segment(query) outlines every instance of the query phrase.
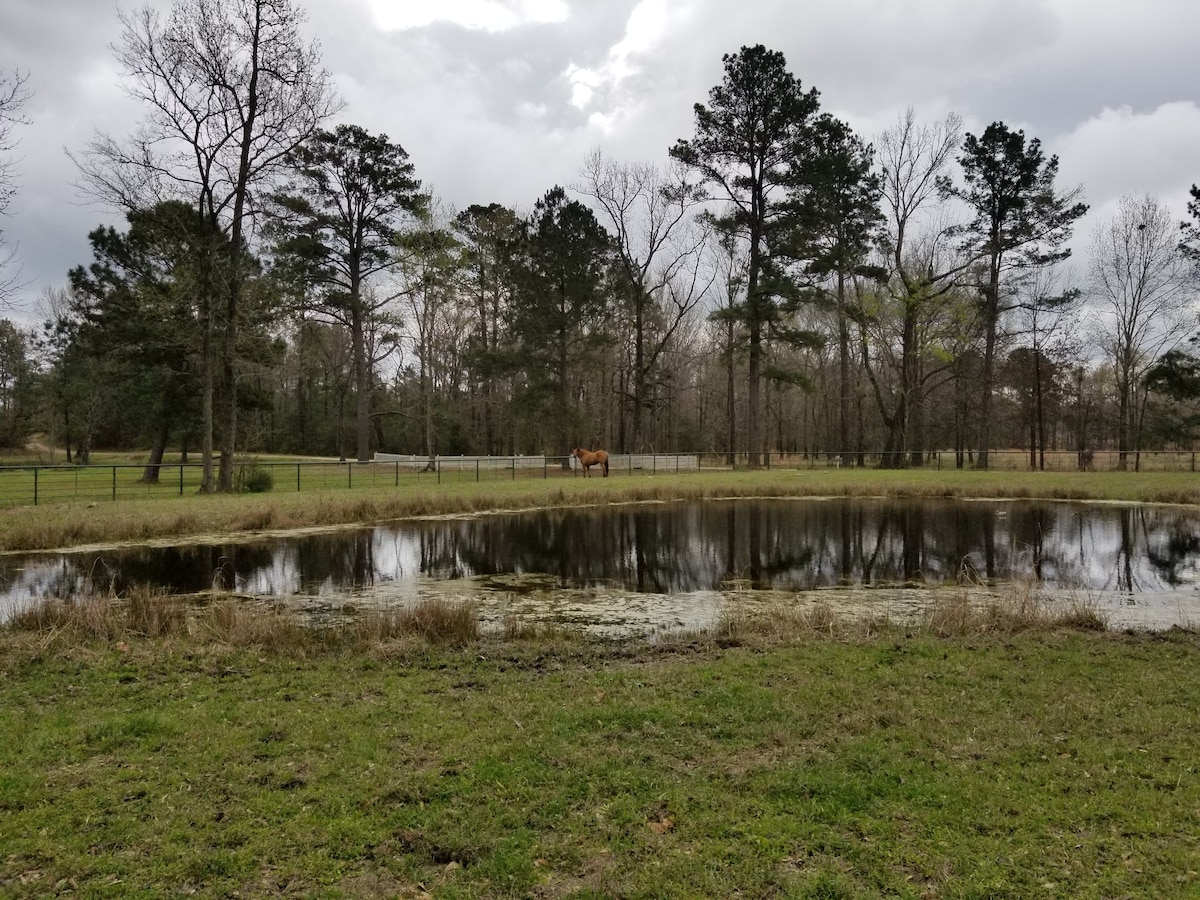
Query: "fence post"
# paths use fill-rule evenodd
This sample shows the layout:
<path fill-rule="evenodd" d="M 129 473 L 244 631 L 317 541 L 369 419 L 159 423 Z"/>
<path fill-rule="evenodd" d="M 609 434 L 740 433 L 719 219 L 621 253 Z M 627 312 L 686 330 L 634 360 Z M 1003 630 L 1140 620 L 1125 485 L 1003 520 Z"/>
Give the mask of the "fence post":
<path fill-rule="evenodd" d="M 34 477 L 34 497 L 33 502 L 36 507 L 38 504 L 38 494 L 39 472 L 38 468 L 34 467 L 33 471 Z"/>
<path fill-rule="evenodd" d="M 112 468 L 112 498 L 115 502 L 117 498 L 117 468 L 114 464 Z"/>
<path fill-rule="evenodd" d="M 181 461 L 180 467 L 179 490 L 180 496 L 182 496 L 184 492 L 184 465 Z"/>
<path fill-rule="evenodd" d="M 514 482 L 515 480 L 515 470 L 516 472 L 515 456 L 513 456 L 510 461 L 511 467 L 512 476 L 511 477 Z"/>
<path fill-rule="evenodd" d="M 475 463 L 476 473 L 476 478 L 477 484 L 480 480 L 480 462 L 477 458 Z"/>
<path fill-rule="evenodd" d="M 442 470 L 441 465 L 441 461 L 439 458 L 435 463 L 437 478 L 437 483 L 440 484 L 441 482 L 441 472 Z"/>
<path fill-rule="evenodd" d="M 548 480 L 548 459 L 543 453 L 543 474 L 544 480 Z M 515 459 L 514 461 L 514 468 L 515 466 Z M 514 472 L 515 474 L 515 467 Z"/>
<path fill-rule="evenodd" d="M 301 464 L 297 462 L 296 467 L 296 476 L 297 492 L 299 493 L 301 490 Z"/>
<path fill-rule="evenodd" d="M 395 481 L 394 487 L 398 487 L 399 479 L 399 471 L 400 465 L 398 459 L 395 463 L 395 473 L 394 477 Z"/>

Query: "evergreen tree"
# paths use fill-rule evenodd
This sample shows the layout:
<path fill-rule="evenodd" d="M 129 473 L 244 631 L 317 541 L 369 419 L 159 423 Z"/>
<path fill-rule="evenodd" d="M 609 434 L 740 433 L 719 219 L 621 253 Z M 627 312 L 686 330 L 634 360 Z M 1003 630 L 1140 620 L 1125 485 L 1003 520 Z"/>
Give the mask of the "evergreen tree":
<path fill-rule="evenodd" d="M 370 460 L 373 366 L 367 338 L 371 323 L 383 304 L 371 301 L 365 287 L 370 277 L 393 265 L 396 238 L 402 226 L 424 210 L 425 202 L 406 151 L 383 135 L 371 135 L 359 126 L 342 125 L 331 131 L 320 130 L 288 156 L 294 171 L 290 183 L 272 196 L 273 213 L 270 230 L 274 238 L 276 255 L 304 282 L 305 306 L 345 326 L 352 342 L 351 354 L 354 367 L 356 452 L 358 461 Z"/>
<path fill-rule="evenodd" d="M 734 309 L 748 331 L 748 383 L 747 437 L 751 466 L 760 466 L 765 443 L 761 385 L 764 374 L 764 343 L 769 327 L 781 318 L 780 295 L 791 293 L 784 274 L 785 261 L 777 257 L 792 225 L 787 196 L 788 184 L 795 179 L 794 164 L 806 157 L 812 125 L 820 104 L 817 90 L 803 91 L 800 80 L 789 73 L 784 55 L 758 44 L 724 56 L 725 78 L 709 92 L 709 105 L 695 104 L 695 136 L 690 140 L 678 140 L 670 155 L 699 172 L 703 183 L 729 204 L 726 211 L 714 216 L 715 226 L 744 240 L 747 247 L 747 265 L 744 301 Z"/>
<path fill-rule="evenodd" d="M 1000 297 L 1006 272 L 1042 267 L 1067 258 L 1071 250 L 1063 246 L 1070 237 L 1073 225 L 1089 208 L 1080 201 L 1080 187 L 1059 194 L 1054 183 L 1058 173 L 1058 157 L 1045 158 L 1038 138 L 1027 141 L 1023 131 L 1013 131 L 1001 122 L 994 122 L 978 137 L 967 133 L 959 159 L 965 185 L 958 186 L 945 176 L 938 181 L 942 194 L 965 202 L 975 217 L 959 230 L 964 238 L 964 248 L 985 262 L 986 280 L 979 286 L 984 308 L 985 348 L 982 391 L 980 444 L 977 467 L 987 469 L 990 444 L 990 416 L 995 380 L 997 334 L 1000 318 L 1005 309 Z"/>
<path fill-rule="evenodd" d="M 596 351 L 605 341 L 608 298 L 604 288 L 611 259 L 611 239 L 587 207 L 566 197 L 565 189 L 555 186 L 539 200 L 525 226 L 515 262 L 516 290 L 511 311 L 511 326 L 514 342 L 512 364 L 524 379 L 524 406 L 539 422 L 548 424 L 555 454 L 567 458 L 580 429 L 594 435 L 599 430 L 580 421 L 574 390 L 587 376 Z"/>

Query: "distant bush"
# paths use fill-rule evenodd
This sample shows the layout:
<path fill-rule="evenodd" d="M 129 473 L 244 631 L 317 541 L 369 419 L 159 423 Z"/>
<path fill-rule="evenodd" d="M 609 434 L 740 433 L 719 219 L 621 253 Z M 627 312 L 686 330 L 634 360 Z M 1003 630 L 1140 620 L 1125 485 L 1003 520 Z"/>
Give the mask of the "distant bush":
<path fill-rule="evenodd" d="M 269 469 L 259 466 L 256 462 L 242 468 L 239 474 L 239 488 L 240 492 L 257 493 L 272 491 L 274 482 L 273 473 Z"/>

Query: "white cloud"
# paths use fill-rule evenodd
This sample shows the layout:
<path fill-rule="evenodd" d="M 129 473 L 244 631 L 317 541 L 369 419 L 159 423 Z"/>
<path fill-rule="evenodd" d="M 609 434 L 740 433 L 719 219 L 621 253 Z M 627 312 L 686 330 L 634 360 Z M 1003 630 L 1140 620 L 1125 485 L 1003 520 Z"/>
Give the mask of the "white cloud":
<path fill-rule="evenodd" d="M 385 30 L 402 30 L 430 25 L 439 22 L 448 22 L 469 29 L 500 33 L 523 25 L 563 22 L 569 17 L 569 9 L 564 0 L 443 0 L 437 3 L 415 3 L 408 0 L 367 0 L 367 4 L 378 27 Z"/>
<path fill-rule="evenodd" d="M 1139 112 L 1127 107 L 1107 108 L 1078 125 L 1070 134 L 1055 140 L 1052 150 L 1060 156 L 1060 180 L 1064 185 L 1083 183 L 1087 200 L 1092 204 L 1089 221 L 1100 221 L 1110 217 L 1121 196 L 1148 194 L 1157 198 L 1182 219 L 1186 211 L 1186 198 L 1190 184 L 1200 180 L 1200 165 L 1196 162 L 1200 139 L 1200 105 L 1190 102 L 1166 102 L 1149 111 Z"/>
<path fill-rule="evenodd" d="M 612 92 L 625 80 L 638 71 L 637 56 L 650 52 L 667 35 L 669 27 L 680 25 L 687 16 L 687 10 L 678 4 L 673 4 L 668 0 L 642 0 L 631 12 L 627 22 L 623 39 L 610 49 L 603 64 L 591 69 L 571 64 L 565 73 L 572 87 L 571 103 L 580 109 L 585 109 L 596 98 Z M 610 113 L 601 115 L 606 119 L 613 117 Z"/>

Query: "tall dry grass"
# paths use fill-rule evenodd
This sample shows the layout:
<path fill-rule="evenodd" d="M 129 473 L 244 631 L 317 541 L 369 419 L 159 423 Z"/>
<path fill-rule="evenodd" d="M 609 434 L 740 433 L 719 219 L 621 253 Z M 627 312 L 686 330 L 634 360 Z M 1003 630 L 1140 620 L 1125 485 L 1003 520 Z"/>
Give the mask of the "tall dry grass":
<path fill-rule="evenodd" d="M 124 597 L 101 593 L 72 600 L 48 600 L 18 612 L 2 628 L 10 634 L 27 636 L 43 648 L 129 642 L 140 639 L 165 639 L 203 646 L 251 647 L 301 656 L 338 649 L 363 650 L 401 639 L 415 639 L 433 644 L 464 646 L 479 639 L 480 629 L 477 612 L 470 604 L 434 599 L 401 609 L 364 613 L 346 625 L 308 626 L 291 610 L 217 593 L 206 599 L 186 598 L 150 591 L 135 591 Z"/>
<path fill-rule="evenodd" d="M 1108 627 L 1108 618 L 1093 605 L 1076 597 L 1068 601 L 1048 600 L 1031 585 L 1016 585 L 1001 593 L 982 598 L 975 593 L 967 591 L 956 592 L 940 598 L 930 607 L 922 624 L 932 634 L 941 637 L 997 634 L 1009 635 L 1032 631 L 1075 630 L 1105 631 Z"/>
<path fill-rule="evenodd" d="M 440 599 L 429 599 L 412 606 L 370 613 L 356 620 L 350 627 L 357 646 L 374 646 L 398 639 L 416 637 L 430 643 L 452 646 L 464 646 L 479 640 L 480 628 L 478 615 L 474 607 L 467 603 Z"/>
<path fill-rule="evenodd" d="M 778 603 L 765 610 L 747 611 L 745 607 L 737 607 L 725 613 L 705 636 L 718 644 L 757 644 L 772 645 L 801 642 L 812 638 L 865 639 L 896 631 L 928 633 L 940 638 L 992 635 L 1012 635 L 1024 632 L 1047 632 L 1063 630 L 1104 631 L 1108 630 L 1108 619 L 1096 606 L 1081 598 L 1066 600 L 1045 598 L 1031 585 L 1015 585 L 999 592 L 989 592 L 973 587 L 946 593 L 940 592 L 919 621 L 893 621 L 886 618 L 839 615 L 831 605 L 821 602 L 811 605 Z M 693 640 L 696 635 L 680 634 L 674 640 Z"/>

